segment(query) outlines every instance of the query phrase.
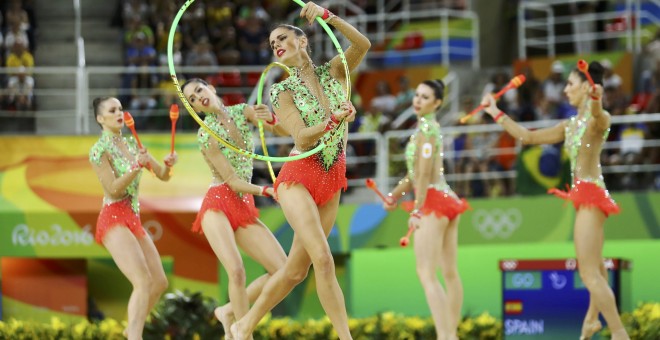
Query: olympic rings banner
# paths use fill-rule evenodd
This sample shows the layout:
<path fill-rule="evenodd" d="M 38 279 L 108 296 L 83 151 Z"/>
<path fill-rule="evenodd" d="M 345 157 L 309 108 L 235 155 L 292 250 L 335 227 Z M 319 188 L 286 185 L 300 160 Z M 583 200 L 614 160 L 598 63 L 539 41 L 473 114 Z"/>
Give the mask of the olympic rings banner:
<path fill-rule="evenodd" d="M 54 137 L 4 137 L 0 139 L 0 223 L 0 256 L 55 257 L 107 257 L 105 250 L 93 242 L 93 232 L 102 200 L 102 189 L 88 161 L 88 150 L 96 140 L 96 136 Z M 180 134 L 177 138 L 177 150 L 180 161 L 175 167 L 171 182 L 160 182 L 147 172 L 143 173 L 140 195 L 143 224 L 154 238 L 162 255 L 183 256 L 198 265 L 215 258 L 205 239 L 191 232 L 190 228 L 211 180 L 209 172 L 198 150 L 196 136 L 191 134 Z M 574 209 L 562 201 L 546 194 L 521 198 L 504 198 L 480 200 L 468 198 L 473 208 L 461 216 L 460 244 L 484 244 L 569 241 L 571 237 Z M 341 205 L 335 229 L 330 235 L 334 253 L 347 253 L 356 248 L 373 247 L 396 247 L 401 234 L 405 232 L 407 215 L 401 210 L 388 214 L 381 209 L 379 204 Z M 659 238 L 658 220 L 660 201 L 660 193 L 621 193 L 612 195 L 622 208 L 622 213 L 610 217 L 606 224 L 606 239 L 640 239 Z M 288 247 L 292 233 L 280 210 L 276 207 L 262 209 L 262 220 L 273 230 L 284 246 Z M 157 159 L 162 159 L 169 150 L 168 135 L 145 135 L 141 139 Z M 215 280 L 199 270 L 187 270 L 178 266 L 176 272 L 197 280 Z"/>
<path fill-rule="evenodd" d="M 104 272 L 108 271 L 109 254 L 93 241 L 94 228 L 102 201 L 102 189 L 88 161 L 88 153 L 98 136 L 0 137 L 0 218 L 0 257 L 14 257 L 52 259 L 88 259 L 87 270 L 98 268 Z M 211 179 L 209 171 L 199 152 L 195 134 L 178 134 L 176 149 L 180 157 L 170 182 L 162 183 L 147 172 L 143 174 L 140 191 L 143 226 L 149 231 L 166 263 L 173 288 L 200 291 L 215 297 L 222 296 L 224 280 L 219 277 L 218 261 L 203 236 L 192 233 L 190 229 Z M 472 208 L 460 218 L 459 246 L 472 245 L 570 243 L 575 213 L 573 207 L 556 198 L 546 195 L 519 198 L 469 199 Z M 329 240 L 333 252 L 339 255 L 348 255 L 358 249 L 399 248 L 399 239 L 407 229 L 407 214 L 401 210 L 387 214 L 378 203 L 359 205 L 342 205 Z M 606 240 L 640 240 L 659 239 L 660 192 L 613 194 L 623 213 L 608 218 L 605 226 Z M 261 219 L 273 232 L 286 250 L 290 249 L 293 233 L 279 208 L 275 206 L 261 209 Z M 144 144 L 157 159 L 162 159 L 169 151 L 169 135 L 144 135 L 140 136 Z M 296 314 L 310 304 L 321 310 L 312 286 L 297 297 L 295 309 Z M 246 261 L 250 278 L 262 273 L 262 268 Z M 338 263 L 339 276 L 347 270 Z M 119 274 L 114 282 L 124 280 Z M 307 284 L 315 284 L 311 276 Z"/>

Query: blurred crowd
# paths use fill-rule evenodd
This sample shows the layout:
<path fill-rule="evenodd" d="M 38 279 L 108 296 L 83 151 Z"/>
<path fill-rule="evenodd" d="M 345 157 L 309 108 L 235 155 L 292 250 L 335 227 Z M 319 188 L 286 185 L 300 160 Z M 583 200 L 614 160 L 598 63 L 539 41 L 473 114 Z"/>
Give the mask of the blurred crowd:
<path fill-rule="evenodd" d="M 262 72 L 241 72 L 237 69 L 223 72 L 208 72 L 203 68 L 211 66 L 262 66 L 271 63 L 272 54 L 268 46 L 268 36 L 273 24 L 288 22 L 304 26 L 297 18 L 298 5 L 289 0 L 196 0 L 181 18 L 173 38 L 173 62 L 178 69 L 184 66 L 193 71 L 178 73 L 180 83 L 192 77 L 202 78 L 219 89 L 218 94 L 227 105 L 244 102 L 259 80 Z M 138 129 L 161 131 L 169 128 L 168 107 L 179 100 L 167 72 L 154 72 L 149 66 L 167 66 L 167 45 L 171 23 L 180 7 L 171 0 L 119 0 L 111 24 L 122 29 L 123 62 L 128 71 L 121 76 L 120 100 L 133 115 Z M 12 119 L 17 116 L 33 117 L 36 102 L 31 69 L 34 65 L 35 37 L 36 26 L 33 0 L 0 0 L 0 62 L 10 68 L 6 74 L 0 74 L 0 119 L 7 123 L 22 122 L 16 131 L 34 131 L 34 119 Z M 449 156 L 445 157 L 447 173 L 469 178 L 451 183 L 459 195 L 474 197 L 494 197 L 516 193 L 516 182 L 507 172 L 515 169 L 517 159 L 516 142 L 505 132 L 447 134 L 444 143 Z M 517 121 L 526 122 L 569 118 L 576 112 L 568 103 L 563 91 L 571 67 L 558 60 L 551 64 L 551 73 L 546 79 L 539 79 L 528 66 L 522 70 L 527 80 L 521 87 L 507 92 L 497 104 Z M 615 72 L 616 66 L 608 59 L 600 60 L 606 70 L 604 85 L 604 107 L 614 116 L 660 112 L 660 29 L 644 47 L 640 77 L 633 83 L 634 93 L 628 95 L 623 89 L 621 76 Z M 379 133 L 395 130 L 406 130 L 415 126 L 416 121 L 410 110 L 415 85 L 406 76 L 396 79 L 383 79 L 375 85 L 375 96 L 364 102 L 358 91 L 354 91 L 352 100 L 358 111 L 357 119 L 350 127 L 350 132 Z M 608 141 L 619 142 L 602 153 L 602 165 L 660 164 L 660 148 L 644 147 L 644 140 L 660 138 L 659 124 L 634 124 L 613 125 Z M 348 176 L 355 179 L 375 176 L 376 145 L 373 140 L 351 140 L 346 151 L 356 161 L 349 163 Z M 629 171 L 606 173 L 606 181 L 612 190 L 629 189 L 660 188 L 660 175 L 653 172 L 634 173 Z M 499 91 L 513 76 L 507 72 L 497 72 L 490 76 L 484 87 L 477 92 L 461 94 L 460 105 L 463 113 L 468 112 L 478 105 L 482 95 Z M 454 9 L 465 9 L 465 0 L 411 0 L 411 7 L 417 10 L 439 6 Z M 543 156 L 558 163 L 561 156 L 561 145 L 543 147 Z M 179 131 L 194 131 L 199 127 L 188 115 L 181 115 Z M 405 170 L 405 164 L 394 159 L 389 166 L 389 176 L 398 178 Z M 366 12 L 376 12 L 377 0 L 353 0 Z M 407 139 L 392 139 L 389 149 L 392 154 L 401 154 Z M 271 146 L 270 155 L 286 155 L 290 145 Z M 493 124 L 492 119 L 478 113 L 469 124 Z M 258 166 L 255 172 L 255 181 L 269 181 L 266 169 Z M 486 177 L 475 174 L 491 174 Z"/>
<path fill-rule="evenodd" d="M 1 130 L 24 132 L 34 131 L 34 114 L 35 104 L 34 91 L 35 85 L 31 70 L 35 65 L 33 54 L 36 48 L 35 33 L 37 25 L 32 0 L 10 0 L 8 1 L 0 1 L 0 61 L 3 66 L 8 68 L 6 73 L 0 73 L 0 120 Z"/>

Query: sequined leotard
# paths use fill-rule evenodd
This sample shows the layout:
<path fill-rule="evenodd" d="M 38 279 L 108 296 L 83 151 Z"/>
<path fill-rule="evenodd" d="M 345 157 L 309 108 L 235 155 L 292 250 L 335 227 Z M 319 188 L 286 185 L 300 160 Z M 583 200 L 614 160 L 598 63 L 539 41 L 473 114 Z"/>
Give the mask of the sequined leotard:
<path fill-rule="evenodd" d="M 281 183 L 299 183 L 305 186 L 314 199 L 317 205 L 322 205 L 331 199 L 338 190 L 347 187 L 344 146 L 346 128 L 336 131 L 332 142 L 330 140 L 330 132 L 323 135 L 317 144 L 321 142 L 326 143 L 326 147 L 316 154 L 301 160 L 285 163 L 279 174 L 275 186 L 276 190 Z M 280 108 L 280 101 L 279 94 L 285 91 L 291 92 L 294 105 L 298 110 L 305 125 L 309 127 L 320 124 L 327 119 L 328 114 L 322 107 L 319 101 L 304 84 L 298 68 L 292 67 L 291 75 L 283 81 L 273 85 L 270 92 L 272 103 L 275 108 Z M 314 69 L 314 71 L 322 87 L 323 94 L 327 97 L 331 110 L 339 110 L 345 97 L 345 93 L 340 83 L 330 75 L 330 63 L 326 63 Z M 290 154 L 296 154 L 302 151 L 294 147 Z"/>
<path fill-rule="evenodd" d="M 446 216 L 450 221 L 470 207 L 466 200 L 460 199 L 451 189 L 445 180 L 443 162 L 443 140 L 439 123 L 434 120 L 434 114 L 433 113 L 420 117 L 418 127 L 407 144 L 405 152 L 407 169 L 408 169 L 408 179 L 415 184 L 416 169 L 417 161 L 422 157 L 432 157 L 432 167 L 435 171 L 432 173 L 425 201 L 423 202 L 420 211 L 423 214 L 435 213 L 437 217 Z M 418 138 L 420 138 L 420 134 L 433 141 L 433 145 L 424 145 L 420 151 L 418 147 Z M 403 208 L 412 210 L 412 204 L 406 204 Z M 436 154 L 431 153 L 434 148 Z"/>
<path fill-rule="evenodd" d="M 591 118 L 591 112 L 587 111 L 580 119 L 576 115 L 570 119 L 566 125 L 565 132 L 565 141 L 564 146 L 569 155 L 571 167 L 572 183 L 571 189 L 568 193 L 555 189 L 550 189 L 549 192 L 559 197 L 572 201 L 576 209 L 583 205 L 588 206 L 594 206 L 600 209 L 606 215 L 618 213 L 620 210 L 618 206 L 610 196 L 605 186 L 600 165 L 599 159 L 603 144 L 606 140 L 610 130 L 609 127 L 604 133 L 601 139 L 594 144 L 584 143 L 584 136 L 588 126 L 588 122 Z M 588 155 L 597 159 L 586 159 L 583 155 Z M 586 106 L 591 108 L 591 102 L 589 101 Z"/>
<path fill-rule="evenodd" d="M 195 232 L 202 232 L 201 222 L 207 210 L 223 212 L 235 232 L 240 227 L 245 227 L 255 222 L 259 215 L 258 209 L 255 207 L 253 195 L 244 193 L 235 193 L 223 180 L 210 160 L 205 156 L 205 160 L 209 166 L 213 177 L 213 181 L 205 197 L 192 229 Z M 207 114 L 204 121 L 218 136 L 239 146 L 248 151 L 254 151 L 254 145 L 252 133 L 243 112 L 246 107 L 245 103 L 226 107 L 227 114 L 234 122 L 240 134 L 242 144 L 232 138 L 229 132 L 222 124 L 214 114 Z M 253 165 L 252 158 L 237 153 L 218 143 L 221 152 L 231 165 L 236 175 L 242 180 L 250 183 L 252 175 Z M 210 143 L 210 134 L 201 127 L 198 133 L 198 141 L 201 151 L 213 147 Z"/>
<path fill-rule="evenodd" d="M 141 237 L 145 235 L 139 216 L 139 209 L 138 192 L 141 173 L 139 173 L 128 186 L 124 197 L 117 199 L 110 198 L 104 195 L 103 206 L 97 222 L 95 237 L 96 242 L 102 243 L 103 238 L 109 229 L 116 226 L 121 225 L 128 227 L 136 237 Z M 103 131 L 100 138 L 92 147 L 89 154 L 89 162 L 100 167 L 103 155 L 106 154 L 110 162 L 115 178 L 119 178 L 131 170 L 136 164 L 136 159 L 138 152 L 137 144 L 132 136 L 127 138 L 119 136 L 114 136 L 111 132 Z M 126 145 L 129 155 L 125 154 L 120 147 L 119 143 Z"/>

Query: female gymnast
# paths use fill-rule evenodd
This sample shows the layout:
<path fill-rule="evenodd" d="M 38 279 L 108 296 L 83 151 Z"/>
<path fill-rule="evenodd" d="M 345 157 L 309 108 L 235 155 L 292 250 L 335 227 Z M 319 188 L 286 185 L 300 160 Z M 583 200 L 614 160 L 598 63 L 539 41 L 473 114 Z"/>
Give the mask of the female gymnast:
<path fill-rule="evenodd" d="M 118 99 L 111 97 L 101 97 L 93 100 L 93 109 L 96 120 L 102 128 L 101 136 L 90 150 L 89 160 L 100 181 L 104 191 L 103 207 L 98 218 L 95 236 L 97 242 L 104 245 L 121 271 L 131 283 L 133 287 L 128 306 L 128 325 L 125 333 L 128 339 L 141 339 L 146 317 L 168 285 L 159 254 L 152 240 L 142 227 L 139 214 L 138 189 L 142 167 L 149 167 L 160 180 L 167 181 L 170 177 L 170 169 L 177 161 L 176 153 L 166 155 L 163 166 L 151 156 L 145 148 L 139 149 L 132 137 L 124 138 L 120 132 L 124 124 L 123 108 Z"/>
<path fill-rule="evenodd" d="M 313 156 L 284 164 L 277 178 L 275 188 L 284 214 L 295 233 L 291 249 L 285 264 L 266 284 L 262 293 L 247 314 L 232 326 L 232 332 L 236 339 L 243 340 L 251 334 L 259 320 L 307 276 L 310 263 L 314 266 L 317 290 L 321 303 L 340 339 L 351 339 L 343 293 L 336 278 L 334 261 L 327 239 L 334 224 L 338 208 L 341 189 L 347 187 L 345 151 L 347 125 L 338 123 L 343 119 L 349 122 L 355 118 L 355 109 L 347 99 L 345 89 L 348 84 L 342 62 L 339 56 L 320 66 L 315 66 L 309 55 L 309 41 L 301 29 L 288 25 L 280 25 L 271 32 L 269 40 L 272 51 L 279 61 L 291 68 L 292 74 L 285 80 L 272 86 L 271 98 L 274 109 L 281 122 L 294 139 L 295 146 L 290 154 L 296 154 L 310 149 L 323 142 L 329 145 Z M 343 34 L 351 43 L 345 54 L 349 70 L 354 70 L 358 66 L 371 45 L 368 39 L 345 21 L 312 2 L 308 2 L 299 14 L 310 23 L 319 16 Z"/>
<path fill-rule="evenodd" d="M 193 226 L 194 232 L 203 232 L 216 255 L 228 273 L 229 283 L 228 289 L 230 303 L 216 309 L 215 314 L 225 329 L 226 339 L 232 339 L 230 328 L 234 320 L 243 317 L 248 311 L 250 302 L 254 302 L 268 278 L 284 265 L 286 254 L 270 230 L 258 219 L 259 213 L 254 203 L 253 195 L 273 197 L 273 187 L 252 185 L 253 160 L 228 148 L 211 137 L 207 131 L 200 127 L 198 135 L 198 141 L 203 156 L 211 171 L 213 179 Z M 282 135 L 287 134 L 266 105 L 252 106 L 241 104 L 226 107 L 217 95 L 214 87 L 208 85 L 203 79 L 194 78 L 183 84 L 182 91 L 195 111 L 206 113 L 204 121 L 218 136 L 244 150 L 254 151 L 253 135 L 249 124 L 257 125 L 259 120 L 265 121 L 264 129 Z M 267 273 L 253 281 L 246 290 L 246 275 L 239 247 L 266 269 Z"/>
<path fill-rule="evenodd" d="M 572 177 L 572 186 L 568 193 L 553 189 L 549 191 L 565 199 L 572 201 L 576 211 L 574 230 L 574 241 L 580 276 L 590 294 L 590 306 L 583 321 L 581 339 L 588 339 L 602 328 L 598 318 L 598 312 L 602 313 L 612 332 L 612 340 L 629 339 L 619 315 L 612 290 L 608 285 L 602 255 L 604 240 L 604 223 L 609 214 L 619 213 L 619 207 L 610 196 L 605 186 L 601 170 L 600 159 L 603 144 L 606 140 L 611 126 L 609 113 L 602 109 L 602 89 L 603 67 L 597 62 L 591 62 L 588 68 L 589 77 L 598 85 L 591 86 L 586 75 L 576 68 L 571 72 L 564 90 L 570 104 L 578 109 L 577 115 L 552 127 L 531 131 L 518 124 L 497 108 L 494 98 L 490 95 L 485 96 L 482 101 L 487 113 L 510 134 L 525 144 L 551 144 L 562 142 L 570 158 Z"/>
<path fill-rule="evenodd" d="M 418 118 L 418 126 L 407 145 L 405 153 L 408 173 L 388 195 L 384 208 L 390 212 L 396 208 L 396 201 L 407 192 L 413 192 L 415 198 L 409 221 L 411 227 L 416 228 L 414 239 L 414 247 L 417 273 L 423 287 L 436 329 L 437 339 L 458 339 L 457 332 L 463 299 L 463 288 L 457 267 L 458 225 L 461 213 L 468 209 L 468 203 L 453 192 L 445 180 L 443 162 L 443 141 L 440 126 L 436 119 L 436 114 L 443 102 L 444 84 L 441 80 L 427 80 L 418 85 L 412 103 L 414 111 Z M 437 269 L 441 270 L 447 289 L 446 293 L 438 279 Z"/>

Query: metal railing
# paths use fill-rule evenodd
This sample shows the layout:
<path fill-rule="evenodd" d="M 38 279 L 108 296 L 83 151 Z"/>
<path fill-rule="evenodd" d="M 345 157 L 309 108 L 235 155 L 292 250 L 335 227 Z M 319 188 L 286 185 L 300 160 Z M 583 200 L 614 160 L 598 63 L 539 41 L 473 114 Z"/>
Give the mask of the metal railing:
<path fill-rule="evenodd" d="M 518 8 L 518 32 L 519 48 L 518 55 L 522 60 L 527 58 L 528 48 L 546 49 L 546 56 L 554 57 L 556 53 L 556 44 L 576 42 L 576 53 L 581 54 L 590 53 L 589 49 L 583 50 L 584 44 L 590 44 L 599 40 L 620 39 L 625 40 L 625 50 L 632 52 L 640 52 L 642 48 L 641 20 L 646 19 L 656 24 L 660 24 L 660 19 L 642 9 L 641 3 L 646 1 L 636 0 L 625 0 L 625 11 L 612 11 L 589 14 L 568 15 L 560 16 L 556 15 L 552 6 L 573 4 L 576 2 L 569 0 L 554 0 L 552 1 L 522 1 Z M 609 32 L 579 32 L 577 28 L 573 26 L 573 33 L 560 35 L 555 34 L 555 25 L 562 24 L 585 25 L 594 25 L 598 21 L 607 21 L 612 22 L 618 20 L 624 20 L 623 30 L 613 30 Z M 660 7 L 660 2 L 656 0 L 649 1 Z"/>

